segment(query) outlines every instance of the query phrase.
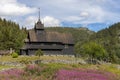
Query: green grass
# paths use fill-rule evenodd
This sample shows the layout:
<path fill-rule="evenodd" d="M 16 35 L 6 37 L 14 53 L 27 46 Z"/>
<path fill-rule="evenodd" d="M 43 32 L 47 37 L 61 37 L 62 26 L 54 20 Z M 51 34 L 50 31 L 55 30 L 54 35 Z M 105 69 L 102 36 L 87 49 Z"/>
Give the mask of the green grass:
<path fill-rule="evenodd" d="M 108 72 L 118 75 L 119 78 L 120 74 L 120 70 L 117 66 L 119 65 L 115 64 L 105 64 L 97 65 L 99 64 L 94 65 L 90 64 L 72 64 L 74 63 L 70 64 L 60 63 L 56 63 L 52 62 L 54 63 L 46 63 L 48 64 L 42 63 L 38 64 L 38 67 L 39 65 L 41 70 L 40 77 L 42 77 L 43 80 L 52 80 L 56 72 L 61 69 L 70 70 L 68 69 L 73 70 L 79 69 L 77 70 L 82 69 L 88 70 L 86 69 L 90 70 L 88 69 L 92 70 L 96 70 L 101 71 Z M 76 61 L 76 57 L 75 59 L 75 57 L 63 56 L 40 56 L 42 57 L 34 56 L 20 56 L 17 58 L 12 58 L 12 56 L 1 56 L 0 59 L 0 61 L 5 62 L 23 62 L 28 64 L 30 63 L 27 63 L 27 62 L 35 60 L 46 60 L 48 61 L 61 60 Z M 13 68 L 23 68 L 26 66 L 22 67 L 24 66 L 16 66 L 18 67 L 14 66 L 0 65 L 0 70 L 3 70 Z M 37 77 L 39 76 L 35 75 L 32 77 L 36 76 L 34 77 L 38 76 Z M 81 59 L 77 59 L 78 60 L 83 60 Z"/>
<path fill-rule="evenodd" d="M 71 60 L 71 61 L 76 59 L 74 57 L 64 56 L 40 56 L 42 57 L 34 56 L 20 56 L 17 58 L 12 58 L 12 56 L 1 56 L 0 59 L 0 61 L 7 61 L 5 62 L 10 61 L 14 61 L 27 60 L 25 59 L 30 60 L 40 60 L 38 59 L 45 60 Z"/>
<path fill-rule="evenodd" d="M 38 60 L 40 58 L 37 56 L 20 56 L 17 58 L 12 58 L 12 56 L 1 56 L 0 59 L 0 61 L 5 62 L 18 62 L 22 60 L 30 60 L 28 61 L 34 60 Z"/>
<path fill-rule="evenodd" d="M 18 67 L 12 66 L 0 65 L 0 70 L 3 70 L 12 68 L 16 68 Z"/>
<path fill-rule="evenodd" d="M 18 78 L 13 76 L 10 74 L 8 74 L 12 76 L 7 76 L 5 75 L 0 77 L 4 78 L 2 79 L 5 80 L 5 77 L 9 77 L 7 78 L 13 80 L 19 80 L 17 79 L 22 80 L 30 80 L 28 79 L 37 80 L 56 80 L 55 77 L 56 77 L 56 73 L 60 70 L 65 70 L 69 71 L 74 70 L 72 71 L 76 70 L 81 71 L 86 71 L 84 72 L 89 71 L 87 72 L 92 71 L 93 71 L 93 74 L 95 70 L 96 71 L 100 74 L 104 74 L 108 73 L 112 75 L 116 75 L 113 77 L 118 78 L 113 80 L 118 80 L 120 79 L 119 75 L 120 77 L 120 74 L 116 73 L 116 72 L 117 69 L 115 64 L 109 65 L 103 64 L 105 65 L 92 65 L 88 64 L 84 65 L 78 64 L 69 64 L 55 63 L 51 63 L 45 64 L 41 63 L 37 65 L 33 64 L 30 64 L 28 65 L 22 69 L 18 69 L 19 72 L 21 72 L 22 70 L 23 74 L 24 75 L 22 75 L 18 73 L 18 77 L 19 75 L 21 79 Z M 16 68 L 15 71 L 12 71 L 13 75 L 15 74 L 16 76 Z M 5 68 L 5 67 L 7 68 L 8 66 L 3 66 L 0 68 Z M 116 71 L 114 72 L 112 72 L 111 74 L 111 70 L 115 71 L 114 70 Z M 118 72 L 120 73 L 119 69 Z M 12 70 L 14 70 L 13 68 Z M 113 73 L 115 74 L 112 74 Z"/>
<path fill-rule="evenodd" d="M 51 76 L 53 76 L 55 72 L 61 69 L 66 69 L 70 70 L 68 69 L 72 70 L 76 69 L 74 70 L 79 69 L 77 70 L 81 69 L 85 69 L 86 71 L 86 69 L 90 70 L 88 69 L 92 70 L 96 70 L 105 72 L 109 72 L 114 74 L 118 76 L 119 78 L 120 74 L 120 70 L 118 69 L 116 64 L 111 64 L 107 65 L 109 64 L 95 65 L 87 64 L 83 65 L 79 64 L 69 64 L 55 63 L 51 63 L 47 64 L 41 64 L 38 66 L 42 66 L 40 67 L 45 68 L 42 72 L 41 76 L 44 76 L 44 78 L 48 78 L 52 80 Z"/>
<path fill-rule="evenodd" d="M 105 71 L 114 73 L 120 76 L 120 70 L 117 66 L 119 65 L 116 64 L 102 64 L 104 65 L 100 65 L 99 68 L 100 70 L 104 70 Z"/>
<path fill-rule="evenodd" d="M 110 72 L 120 75 L 120 70 L 117 66 L 119 65 L 115 64 L 104 64 L 98 65 L 84 64 L 70 64 L 56 63 L 50 63 L 46 64 L 40 64 L 41 67 L 45 67 L 47 65 L 48 66 L 46 70 L 45 72 L 44 70 L 44 74 L 47 75 L 45 73 L 48 71 L 50 71 L 50 75 L 52 71 L 55 71 L 62 68 L 67 68 L 68 69 L 73 68 L 77 68 L 92 69 L 97 69 L 102 70 L 108 72 Z M 0 58 L 0 62 L 22 62 L 26 63 L 30 61 L 39 60 L 49 60 L 47 61 L 51 60 L 49 61 L 60 60 L 64 60 L 75 61 L 76 59 L 76 58 L 75 57 L 63 56 L 40 56 L 42 57 L 34 56 L 20 56 L 17 58 L 12 58 L 12 56 L 1 56 Z M 8 68 L 15 68 L 12 66 L 8 66 L 0 65 L 0 70 Z M 77 59 L 77 60 L 83 60 L 81 59 Z"/>

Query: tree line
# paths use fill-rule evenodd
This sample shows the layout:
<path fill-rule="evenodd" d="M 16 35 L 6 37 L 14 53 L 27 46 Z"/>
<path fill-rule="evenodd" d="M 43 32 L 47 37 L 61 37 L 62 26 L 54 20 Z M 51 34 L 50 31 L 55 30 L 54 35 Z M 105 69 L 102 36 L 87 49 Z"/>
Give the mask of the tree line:
<path fill-rule="evenodd" d="M 26 33 L 24 28 L 20 29 L 20 28 L 19 24 L 14 23 L 16 22 L 9 21 L 5 19 L 1 19 L 0 17 L 0 50 L 9 50 L 11 48 L 15 50 L 17 52 L 19 52 L 19 50 L 24 44 L 24 40 L 26 36 Z"/>

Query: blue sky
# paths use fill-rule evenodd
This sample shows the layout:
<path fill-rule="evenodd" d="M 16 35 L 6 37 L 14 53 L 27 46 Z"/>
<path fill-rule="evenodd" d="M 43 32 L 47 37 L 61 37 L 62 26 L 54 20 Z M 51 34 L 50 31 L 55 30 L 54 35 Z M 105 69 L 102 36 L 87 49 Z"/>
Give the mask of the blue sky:
<path fill-rule="evenodd" d="M 38 9 L 40 6 L 41 16 L 41 20 L 44 24 L 44 25 L 48 27 L 51 26 L 60 26 L 77 27 L 86 27 L 90 29 L 91 30 L 98 31 L 109 26 L 110 25 L 115 23 L 120 22 L 120 5 L 119 7 L 120 0 L 1 0 L 0 3 L 0 16 L 3 18 L 14 21 L 20 24 L 20 26 L 23 26 L 29 28 L 27 29 L 33 28 L 35 23 L 38 19 Z"/>

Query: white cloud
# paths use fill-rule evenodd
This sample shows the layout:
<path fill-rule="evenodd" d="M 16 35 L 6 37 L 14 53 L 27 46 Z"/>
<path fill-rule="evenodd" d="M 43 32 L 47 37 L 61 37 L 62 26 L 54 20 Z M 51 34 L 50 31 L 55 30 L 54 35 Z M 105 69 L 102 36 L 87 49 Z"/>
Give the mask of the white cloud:
<path fill-rule="evenodd" d="M 3 16 L 15 16 L 14 18 L 18 21 L 16 22 L 19 22 L 19 16 L 22 17 L 22 20 L 20 20 L 21 24 L 27 26 L 27 27 L 30 26 L 33 28 L 35 21 L 36 23 L 37 18 L 36 14 L 29 15 L 27 14 L 33 13 L 37 10 L 36 9 L 32 7 L 28 7 L 31 6 L 40 7 L 41 9 L 41 17 L 44 17 L 40 20 L 44 20 L 45 27 L 46 26 L 58 26 L 62 25 L 61 22 L 66 22 L 72 24 L 80 24 L 85 25 L 93 23 L 106 23 L 106 25 L 109 21 L 109 23 L 116 22 L 120 21 L 119 15 L 120 11 L 120 7 L 119 6 L 120 0 L 114 1 L 116 0 L 61 0 L 29 0 L 29 3 L 28 0 L 1 0 L 0 3 L 0 15 Z M 16 15 L 18 18 L 16 19 Z M 21 1 L 22 3 L 19 2 Z M 30 17 L 27 17 L 28 16 Z"/>
<path fill-rule="evenodd" d="M 71 22 L 75 21 L 79 21 L 85 18 L 78 16 L 69 16 L 63 19 L 66 21 L 70 21 Z"/>
<path fill-rule="evenodd" d="M 28 28 L 26 29 L 30 29 L 33 28 L 37 20 L 37 17 L 33 16 L 30 16 L 26 18 L 24 22 L 24 26 Z"/>
<path fill-rule="evenodd" d="M 80 15 L 76 16 L 71 16 L 64 18 L 66 21 L 74 22 L 75 24 L 75 22 L 84 20 L 90 16 L 88 12 L 81 12 Z"/>
<path fill-rule="evenodd" d="M 105 20 L 104 17 L 107 16 L 107 12 L 105 11 L 101 7 L 98 6 L 93 6 L 93 7 L 88 8 L 84 10 L 87 11 L 88 13 L 84 13 L 85 16 L 88 16 L 89 15 L 89 17 L 87 19 L 80 21 L 81 23 L 96 23 L 96 22 L 99 23 L 100 22 L 101 23 L 101 22 L 104 22 Z M 89 14 L 88 14 L 89 13 Z M 106 19 L 107 19 L 107 18 Z"/>
<path fill-rule="evenodd" d="M 25 5 L 26 4 L 18 3 L 17 0 L 1 0 L 0 3 L 0 15 L 3 16 L 20 16 L 21 14 L 21 16 L 32 13 L 36 12 L 36 8 L 32 8 Z"/>
<path fill-rule="evenodd" d="M 0 3 L 4 4 L 7 3 L 15 3 L 17 1 L 15 0 L 1 0 Z"/>
<path fill-rule="evenodd" d="M 43 8 L 45 7 L 46 10 L 49 10 L 49 11 L 46 11 L 46 12 L 48 16 L 48 12 L 49 12 L 50 15 L 54 16 L 60 20 L 62 21 L 60 22 L 64 21 L 68 22 L 70 21 L 74 23 L 80 23 L 78 24 L 82 23 L 80 24 L 84 23 L 86 24 L 89 23 L 87 24 L 94 23 L 103 23 L 103 22 L 105 23 L 111 21 L 111 22 L 114 21 L 120 21 L 120 19 L 116 18 L 120 15 L 118 14 L 120 13 L 112 11 L 117 8 L 120 9 L 119 5 L 118 5 L 120 1 L 108 0 L 61 0 L 63 1 L 59 0 L 39 0 L 41 3 Z M 51 7 L 46 7 L 44 6 L 48 5 Z"/>
<path fill-rule="evenodd" d="M 45 16 L 43 19 L 44 25 L 47 27 L 55 27 L 60 26 L 60 21 L 57 19 L 53 17 L 49 16 Z"/>
<path fill-rule="evenodd" d="M 41 21 L 44 25 L 46 27 L 55 27 L 60 26 L 60 21 L 59 20 L 54 18 L 54 17 L 49 16 L 45 16 L 45 17 L 41 19 Z M 38 20 L 38 18 L 34 16 L 30 16 L 26 18 L 24 24 L 25 28 L 26 26 L 28 30 L 29 29 L 33 28 L 35 24 Z"/>
<path fill-rule="evenodd" d="M 89 13 L 87 12 L 81 12 L 80 15 L 82 17 L 88 17 L 89 15 Z"/>
<path fill-rule="evenodd" d="M 92 5 L 91 7 L 90 2 L 88 6 L 88 3 L 81 2 L 82 6 L 83 4 L 82 8 L 83 9 L 79 8 L 80 10 L 75 12 L 78 13 L 74 15 L 76 16 L 68 16 L 64 18 L 66 22 L 67 21 L 70 21 L 75 24 L 84 24 L 82 25 L 86 24 L 87 26 L 87 24 L 96 23 L 105 23 L 111 21 L 112 23 L 113 19 L 115 21 L 119 21 L 120 19 L 118 19 L 118 14 L 116 14 L 113 12 L 108 11 L 101 7 L 102 6 L 96 5 Z M 71 11 L 72 13 L 72 10 Z"/>

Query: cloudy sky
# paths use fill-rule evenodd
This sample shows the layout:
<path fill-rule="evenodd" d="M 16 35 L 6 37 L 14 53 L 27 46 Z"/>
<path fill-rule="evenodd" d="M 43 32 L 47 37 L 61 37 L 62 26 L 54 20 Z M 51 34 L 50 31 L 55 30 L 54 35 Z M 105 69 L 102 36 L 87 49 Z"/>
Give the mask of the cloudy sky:
<path fill-rule="evenodd" d="M 14 21 L 20 24 L 20 26 L 24 26 L 28 28 L 29 29 L 34 27 L 34 23 L 38 20 L 38 8 L 40 8 L 41 16 L 40 16 L 42 21 L 47 27 L 52 26 L 63 26 L 74 27 L 78 27 L 83 26 L 81 27 L 86 27 L 92 30 L 97 31 L 106 27 L 114 23 L 120 22 L 120 5 L 119 7 L 120 0 L 0 0 L 0 16 L 3 18 Z"/>

